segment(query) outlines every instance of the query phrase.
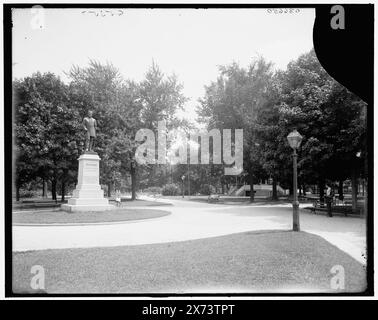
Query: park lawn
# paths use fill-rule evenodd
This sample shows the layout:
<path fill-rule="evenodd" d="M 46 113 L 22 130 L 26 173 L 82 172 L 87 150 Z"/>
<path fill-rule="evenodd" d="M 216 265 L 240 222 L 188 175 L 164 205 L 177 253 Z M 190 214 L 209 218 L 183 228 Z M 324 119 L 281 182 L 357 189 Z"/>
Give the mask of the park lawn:
<path fill-rule="evenodd" d="M 272 205 L 292 203 L 289 199 L 282 198 L 278 200 L 273 200 L 272 201 L 270 197 L 255 197 L 255 201 L 251 203 L 249 197 L 234 197 L 220 196 L 220 198 L 218 201 L 214 200 L 209 201 L 211 204 L 228 205 L 244 205 L 242 206 L 248 205 L 253 206 L 260 205 L 258 206 L 265 205 Z M 189 201 L 196 202 L 209 203 L 208 198 L 209 197 L 194 197 L 194 196 L 187 200 Z"/>
<path fill-rule="evenodd" d="M 167 202 L 154 201 L 150 200 L 144 200 L 138 199 L 134 200 L 123 198 L 122 199 L 122 206 L 129 207 L 127 206 L 133 207 L 146 206 L 172 206 L 172 204 Z"/>
<path fill-rule="evenodd" d="M 161 217 L 170 214 L 168 211 L 152 209 L 142 209 L 120 208 L 111 210 L 96 212 L 77 212 L 71 213 L 63 211 L 29 211 L 13 212 L 12 219 L 12 224 L 64 224 L 87 223 L 96 223 L 128 221 Z"/>
<path fill-rule="evenodd" d="M 345 291 L 350 292 L 364 291 L 366 284 L 366 274 L 363 266 L 348 255 L 318 236 L 303 232 L 279 231 L 270 232 L 248 232 L 218 237 L 171 243 L 131 246 L 80 249 L 67 249 L 17 252 L 13 253 L 13 293 L 33 293 L 30 284 L 32 275 L 30 271 L 33 265 L 42 265 L 45 271 L 45 292 L 50 293 L 210 293 L 302 292 L 325 292 L 335 293 L 340 292 L 330 288 L 330 282 L 333 275 L 330 270 L 334 265 L 342 265 L 345 270 Z"/>

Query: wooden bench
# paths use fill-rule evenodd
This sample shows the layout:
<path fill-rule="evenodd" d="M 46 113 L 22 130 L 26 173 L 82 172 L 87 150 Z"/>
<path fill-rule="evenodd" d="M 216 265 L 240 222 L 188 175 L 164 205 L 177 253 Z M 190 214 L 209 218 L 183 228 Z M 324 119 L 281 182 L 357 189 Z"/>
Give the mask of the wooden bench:
<path fill-rule="evenodd" d="M 213 195 L 209 195 L 208 198 L 208 202 L 212 202 L 216 201 L 215 202 L 219 201 L 220 197 L 218 194 L 211 194 Z"/>
<path fill-rule="evenodd" d="M 315 214 L 316 214 L 316 211 L 321 212 L 328 212 L 328 209 L 326 203 L 323 203 L 319 201 L 321 200 L 316 200 L 313 202 L 313 206 L 311 208 L 311 212 Z M 334 204 L 332 204 L 331 207 L 331 211 L 333 211 Z"/>
<path fill-rule="evenodd" d="M 19 203 L 13 204 L 13 209 L 25 210 L 26 209 L 35 209 L 52 208 L 52 209 L 60 207 L 61 203 L 58 203 L 58 201 L 52 200 L 53 201 L 39 202 L 34 202 L 30 201 Z"/>
<path fill-rule="evenodd" d="M 351 208 L 351 202 L 349 201 L 341 201 L 336 199 L 332 201 L 331 208 L 331 212 L 334 213 L 340 213 L 345 215 L 346 216 L 349 214 L 361 214 L 361 208 L 356 208 L 358 209 L 354 210 Z M 314 199 L 313 202 L 313 206 L 308 209 L 310 209 L 312 213 L 316 214 L 316 211 L 321 212 L 328 212 L 327 206 L 326 203 L 321 203 L 319 199 Z"/>

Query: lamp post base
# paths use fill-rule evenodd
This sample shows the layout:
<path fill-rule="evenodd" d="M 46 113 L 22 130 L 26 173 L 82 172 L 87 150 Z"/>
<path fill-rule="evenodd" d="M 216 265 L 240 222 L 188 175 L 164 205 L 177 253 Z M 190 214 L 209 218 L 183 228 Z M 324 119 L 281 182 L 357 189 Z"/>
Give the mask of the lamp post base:
<path fill-rule="evenodd" d="M 294 201 L 293 204 L 293 231 L 300 231 L 299 214 L 299 203 L 298 201 Z"/>

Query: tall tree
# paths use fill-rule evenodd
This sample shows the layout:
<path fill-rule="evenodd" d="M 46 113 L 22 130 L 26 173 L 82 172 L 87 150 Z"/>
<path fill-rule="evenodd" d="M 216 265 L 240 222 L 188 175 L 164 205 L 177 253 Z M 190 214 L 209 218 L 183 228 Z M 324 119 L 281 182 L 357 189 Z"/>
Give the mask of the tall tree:
<path fill-rule="evenodd" d="M 140 121 L 141 128 L 145 128 L 153 130 L 157 130 L 159 121 L 164 121 L 168 131 L 178 128 L 186 127 L 187 123 L 178 119 L 176 111 L 182 110 L 184 105 L 187 100 L 182 92 L 183 87 L 175 75 L 167 75 L 163 73 L 156 63 L 153 62 L 152 66 L 148 70 L 144 78 L 139 85 L 140 89 L 140 102 L 142 106 Z M 167 165 L 145 165 L 141 167 L 134 162 L 134 171 L 139 170 L 139 175 L 142 180 L 148 181 L 148 185 L 158 185 L 165 181 Z"/>
<path fill-rule="evenodd" d="M 182 93 L 183 86 L 179 82 L 177 77 L 174 74 L 166 76 L 154 61 L 152 65 L 145 75 L 145 79 L 140 84 L 140 94 L 141 102 L 143 107 L 141 115 L 143 125 L 147 128 L 152 129 L 156 129 L 159 121 L 163 120 L 166 121 L 167 128 L 172 129 L 177 121 L 176 111 L 183 108 L 184 105 L 187 100 Z"/>
<path fill-rule="evenodd" d="M 257 136 L 257 118 L 259 110 L 267 104 L 267 92 L 273 73 L 271 64 L 261 57 L 259 59 L 253 60 L 246 70 L 235 63 L 228 66 L 220 66 L 220 74 L 216 82 L 212 82 L 206 89 L 205 97 L 200 100 L 200 106 L 198 110 L 200 120 L 207 122 L 208 129 L 217 128 L 221 129 L 225 128 L 236 129 L 242 128 L 244 132 L 244 170 L 248 173 L 250 188 L 250 201 L 254 202 L 254 190 L 253 186 L 256 180 L 265 174 L 260 161 L 260 149 Z"/>
<path fill-rule="evenodd" d="M 15 114 L 16 119 L 14 129 L 17 154 L 16 159 L 16 180 L 17 188 L 29 178 L 37 176 L 51 181 L 52 197 L 56 201 L 56 191 L 58 179 L 62 178 L 66 182 L 70 170 L 75 170 L 74 159 L 78 153 L 77 143 L 79 139 L 77 122 L 78 114 L 75 109 L 70 106 L 68 102 L 67 87 L 58 77 L 51 73 L 41 74 L 37 73 L 32 76 L 14 82 Z"/>
<path fill-rule="evenodd" d="M 324 195 L 323 191 L 326 180 L 343 180 L 351 176 L 361 165 L 363 156 L 359 158 L 355 155 L 363 149 L 363 138 L 365 130 L 364 123 L 364 103 L 329 76 L 319 63 L 313 50 L 289 64 L 287 70 L 277 75 L 278 98 L 276 103 L 271 109 L 272 113 L 263 115 L 261 119 L 264 124 L 271 124 L 274 133 L 275 124 L 280 126 L 276 128 L 276 137 L 272 140 L 268 138 L 270 151 L 266 152 L 265 159 L 273 158 L 275 163 L 280 159 L 284 160 L 279 167 L 281 178 L 286 176 L 284 169 L 291 160 L 285 156 L 292 153 L 286 142 L 286 135 L 295 128 L 302 134 L 304 138 L 300 152 L 299 171 L 299 181 L 303 184 L 318 184 L 321 199 Z M 278 141 L 274 146 L 274 140 Z"/>
<path fill-rule="evenodd" d="M 80 112 L 82 117 L 86 114 L 88 110 L 93 110 L 98 123 L 98 129 L 96 141 L 96 150 L 103 161 L 101 162 L 102 170 L 101 181 L 108 185 L 108 196 L 110 196 L 112 188 L 114 184 L 120 184 L 121 177 L 125 178 L 125 176 L 128 171 L 133 174 L 133 159 L 131 155 L 133 151 L 134 146 L 132 141 L 139 124 L 141 104 L 138 102 L 139 92 L 136 83 L 125 81 L 121 76 L 117 68 L 110 64 L 102 64 L 96 61 L 91 60 L 88 67 L 84 68 L 73 66 L 68 74 L 72 80 L 70 88 L 71 98 Z M 133 190 L 135 187 L 135 179 L 132 180 Z"/>

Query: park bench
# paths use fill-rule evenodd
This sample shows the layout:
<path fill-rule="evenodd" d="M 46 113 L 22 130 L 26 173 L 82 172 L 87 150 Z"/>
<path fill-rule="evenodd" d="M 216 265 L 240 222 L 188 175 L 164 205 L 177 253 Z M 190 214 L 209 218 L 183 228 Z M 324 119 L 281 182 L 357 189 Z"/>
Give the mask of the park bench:
<path fill-rule="evenodd" d="M 55 200 L 45 201 L 38 201 L 28 200 L 24 200 L 19 203 L 17 203 L 13 204 L 14 209 L 22 209 L 20 210 L 27 209 L 33 209 L 54 208 L 58 208 L 60 207 L 60 203 L 57 203 L 59 202 Z"/>
<path fill-rule="evenodd" d="M 334 199 L 331 205 L 331 209 L 332 213 L 340 213 L 345 215 L 346 216 L 349 214 L 361 214 L 361 208 L 356 209 L 358 210 L 354 210 L 351 208 L 351 204 L 352 205 L 350 201 L 341 201 L 337 199 Z M 312 207 L 310 207 L 311 212 L 315 214 L 316 214 L 317 210 L 319 212 L 327 212 L 327 206 L 325 202 L 321 203 L 319 199 L 312 199 L 313 203 Z"/>
<path fill-rule="evenodd" d="M 325 202 L 322 202 L 318 199 L 313 199 L 313 203 L 311 208 L 311 212 L 315 214 L 316 214 L 316 211 L 325 212 L 327 212 L 327 207 Z"/>
<path fill-rule="evenodd" d="M 221 197 L 217 194 L 212 194 L 208 196 L 208 202 L 218 202 L 220 198 Z"/>

